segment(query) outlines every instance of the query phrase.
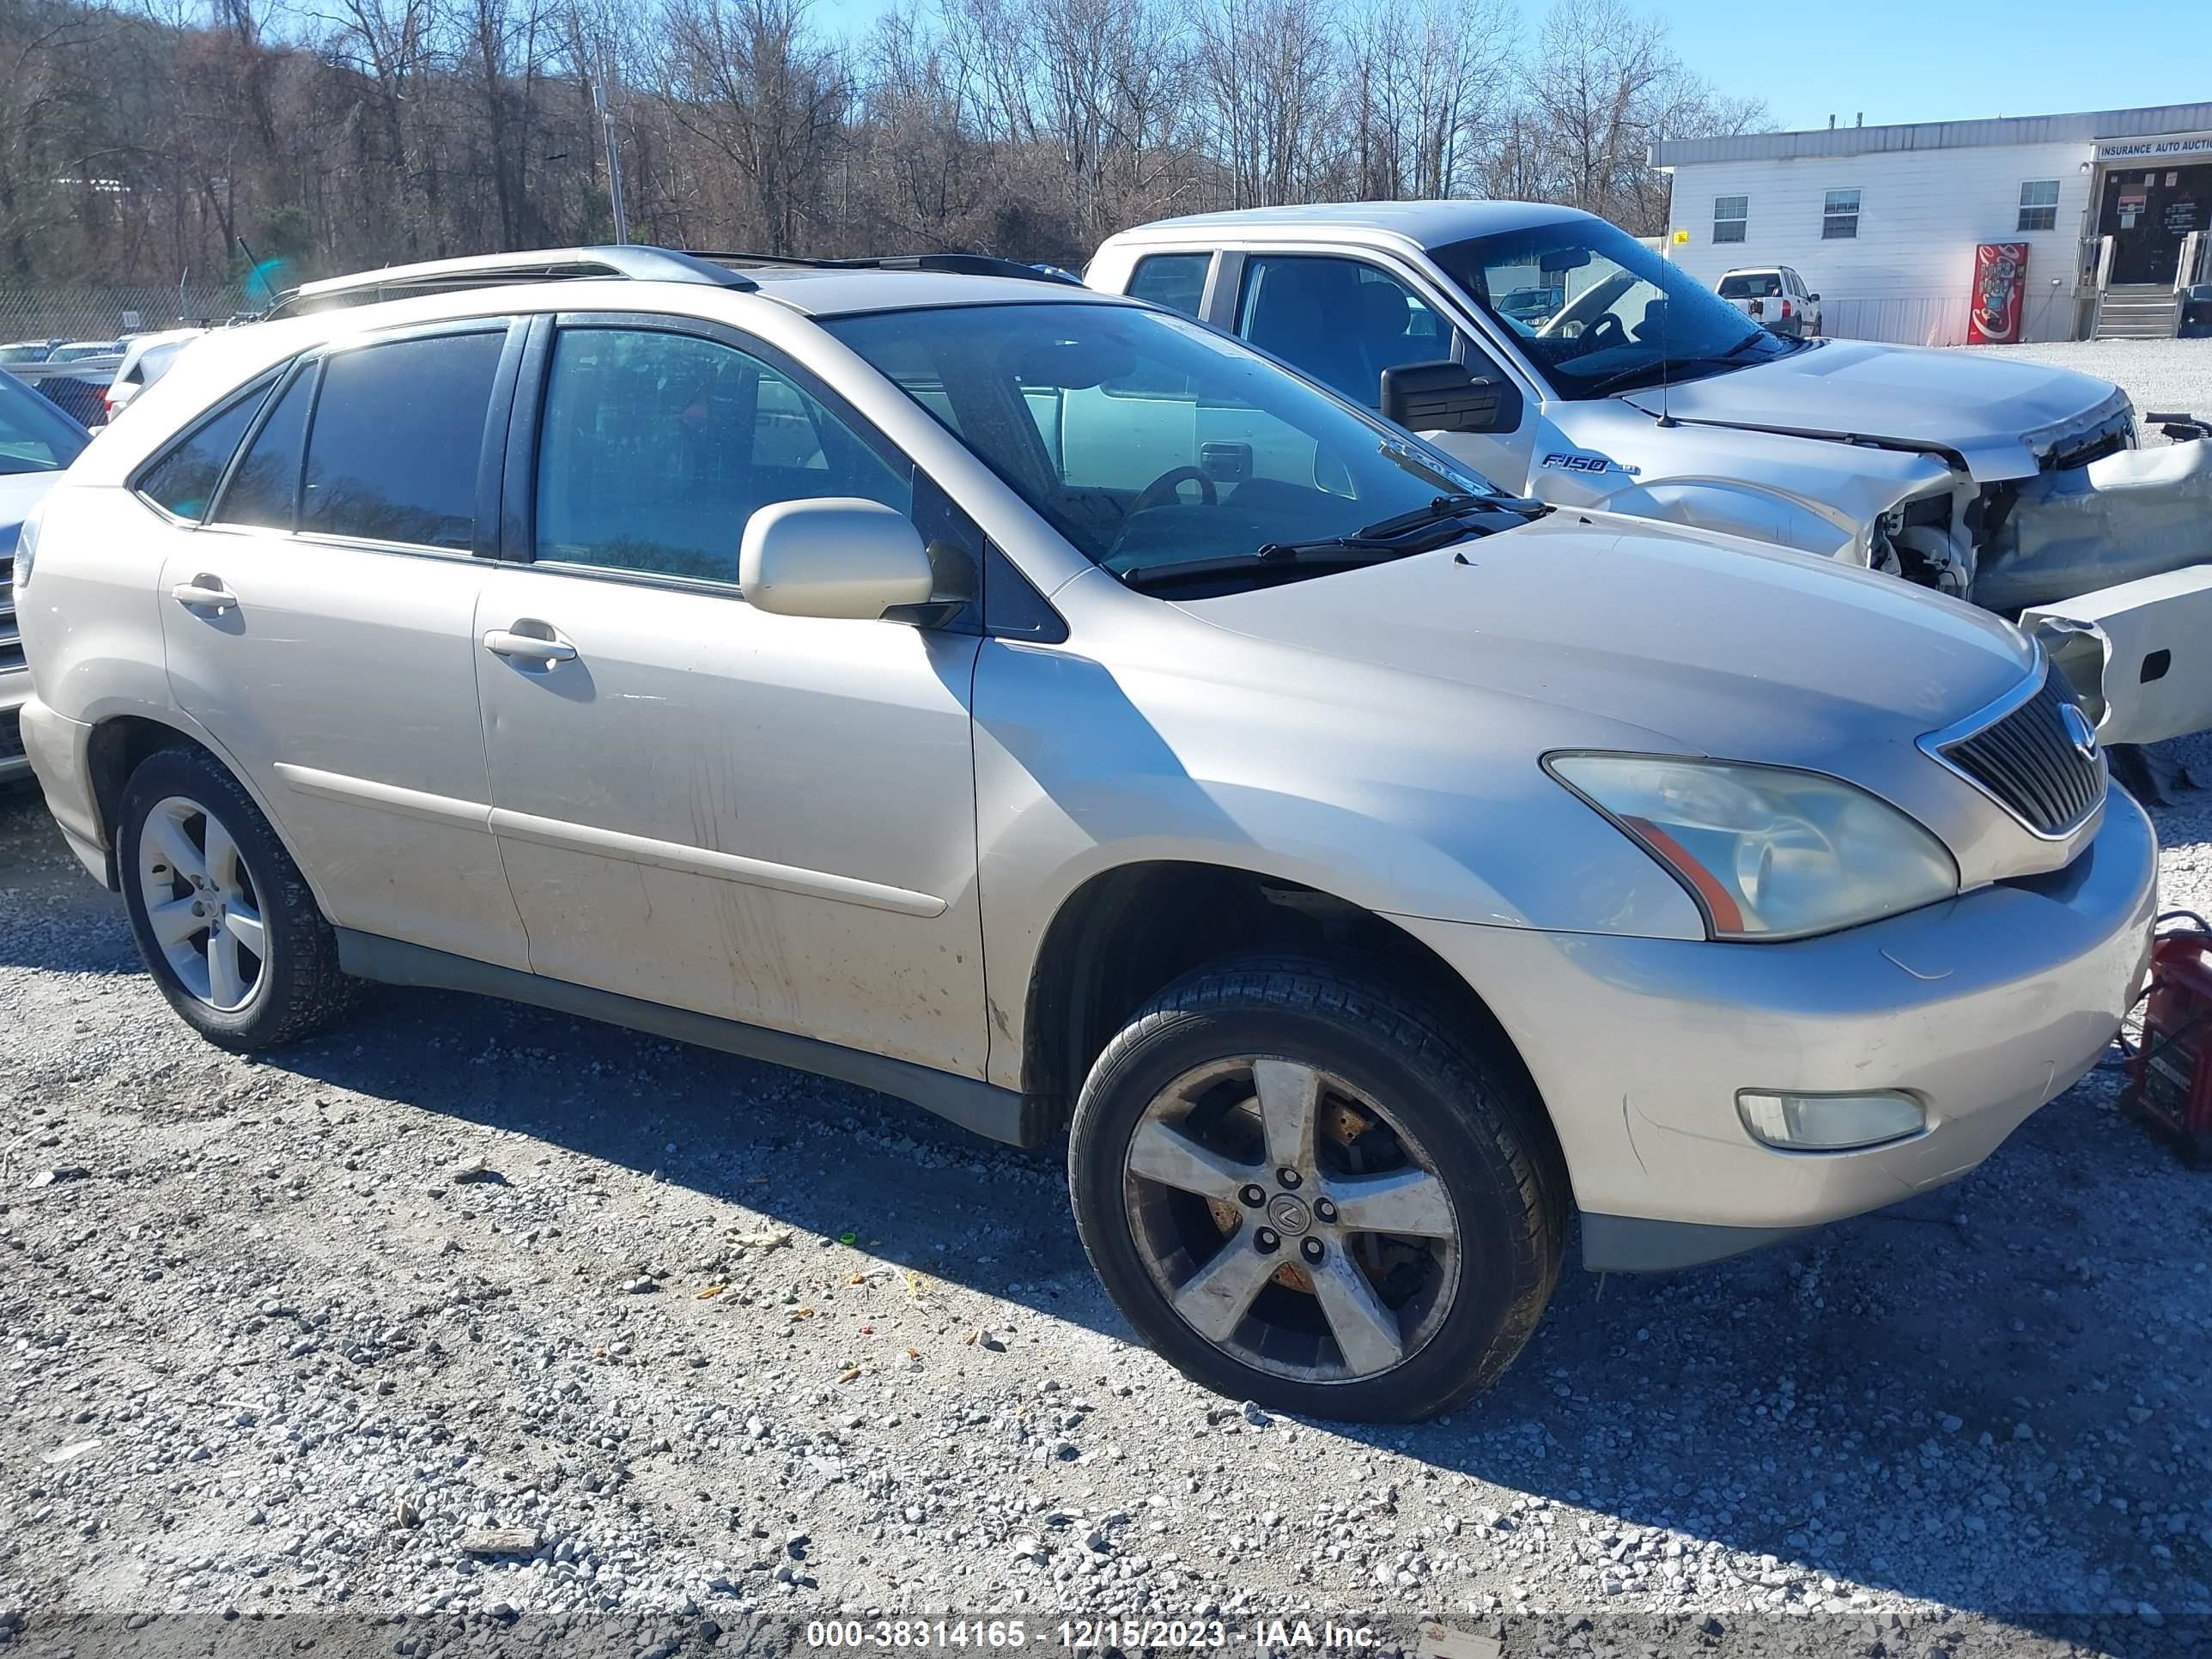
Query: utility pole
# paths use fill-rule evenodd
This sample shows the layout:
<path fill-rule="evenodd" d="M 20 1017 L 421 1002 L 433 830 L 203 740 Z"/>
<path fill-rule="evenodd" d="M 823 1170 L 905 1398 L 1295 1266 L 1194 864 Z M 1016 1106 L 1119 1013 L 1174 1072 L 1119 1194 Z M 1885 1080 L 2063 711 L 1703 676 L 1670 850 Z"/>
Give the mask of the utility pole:
<path fill-rule="evenodd" d="M 603 58 L 602 73 L 595 83 L 593 92 L 596 110 L 602 125 L 608 172 L 610 202 L 616 245 L 627 245 L 629 240 L 617 127 L 613 108 L 612 90 L 614 73 L 613 54 L 610 50 Z"/>

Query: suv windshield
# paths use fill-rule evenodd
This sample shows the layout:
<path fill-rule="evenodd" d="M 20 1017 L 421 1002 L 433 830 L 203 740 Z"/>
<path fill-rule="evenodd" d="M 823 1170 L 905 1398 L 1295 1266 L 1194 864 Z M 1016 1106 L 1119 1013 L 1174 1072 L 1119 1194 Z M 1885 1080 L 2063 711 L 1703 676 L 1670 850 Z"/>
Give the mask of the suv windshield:
<path fill-rule="evenodd" d="M 66 467 L 89 441 L 88 434 L 42 396 L 8 374 L 0 372 L 0 476 L 58 471 Z"/>
<path fill-rule="evenodd" d="M 1401 519 L 1432 515 L 1440 532 L 1474 498 L 1505 499 L 1455 461 L 1205 326 L 1150 308 L 1091 302 L 945 307 L 828 319 L 823 325 L 903 389 L 1091 560 L 1133 582 L 1167 572 L 1249 568 L 1273 580 L 1303 563 L 1309 572 L 1419 549 Z"/>
<path fill-rule="evenodd" d="M 1771 334 L 1637 240 L 1602 221 L 1579 218 L 1431 249 L 1431 257 L 1519 347 L 1558 396 L 1572 400 L 1722 373 L 1806 348 Z"/>

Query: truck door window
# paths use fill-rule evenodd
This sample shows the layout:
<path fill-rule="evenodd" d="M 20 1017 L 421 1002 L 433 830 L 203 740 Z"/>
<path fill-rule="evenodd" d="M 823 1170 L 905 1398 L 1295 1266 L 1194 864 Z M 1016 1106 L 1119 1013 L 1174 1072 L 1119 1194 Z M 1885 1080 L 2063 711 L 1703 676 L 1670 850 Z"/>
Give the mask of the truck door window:
<path fill-rule="evenodd" d="M 1205 285 L 1213 255 L 1206 252 L 1152 255 L 1139 261 L 1132 275 L 1127 292 L 1131 297 L 1161 305 L 1194 318 L 1200 316 Z"/>
<path fill-rule="evenodd" d="M 1454 332 L 1422 298 L 1390 273 L 1359 260 L 1322 256 L 1269 255 L 1247 258 L 1237 312 L 1236 331 L 1253 344 L 1276 355 L 1369 409 L 1380 407 L 1380 374 L 1387 368 L 1453 357 Z"/>

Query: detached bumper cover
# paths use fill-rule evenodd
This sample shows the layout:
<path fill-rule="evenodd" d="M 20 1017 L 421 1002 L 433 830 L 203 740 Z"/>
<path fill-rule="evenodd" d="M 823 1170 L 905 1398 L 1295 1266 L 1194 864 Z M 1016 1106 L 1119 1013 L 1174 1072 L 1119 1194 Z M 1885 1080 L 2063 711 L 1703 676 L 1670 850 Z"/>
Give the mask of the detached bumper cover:
<path fill-rule="evenodd" d="M 1990 887 L 1911 914 L 1816 939 L 1765 945 L 1558 934 L 1398 917 L 1399 923 L 1454 964 L 1491 1006 L 1528 1064 L 1559 1132 L 1586 1228 L 1585 1262 L 1607 1267 L 1671 1267 L 1728 1255 L 1791 1231 L 1881 1207 L 1965 1174 L 1984 1159 L 2023 1119 L 2087 1071 L 2106 1047 L 2144 971 L 2155 903 L 2156 843 L 2147 817 L 2130 798 L 2114 788 L 2099 834 L 2065 870 Z M 1852 1152 L 1786 1152 L 1754 1141 L 1737 1117 L 1735 1091 L 1744 1088 L 1827 1091 L 1906 1090 L 1926 1105 L 1928 1128 L 1907 1139 Z M 1593 1248 L 1644 1251 L 1643 1260 L 1606 1259 Z"/>

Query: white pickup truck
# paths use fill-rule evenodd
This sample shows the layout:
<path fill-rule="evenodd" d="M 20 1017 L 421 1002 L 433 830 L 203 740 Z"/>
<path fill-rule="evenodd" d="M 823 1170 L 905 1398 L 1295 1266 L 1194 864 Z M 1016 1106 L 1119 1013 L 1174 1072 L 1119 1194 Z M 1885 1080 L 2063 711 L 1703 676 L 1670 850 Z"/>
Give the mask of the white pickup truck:
<path fill-rule="evenodd" d="M 1431 202 L 1285 207 L 1164 221 L 1119 234 L 1103 245 L 1085 273 L 1091 287 L 1156 301 L 1237 334 L 1433 441 L 1503 486 L 1560 506 L 1642 515 L 1731 532 L 1888 573 L 2021 618 L 2065 668 L 2108 741 L 2145 742 L 2212 726 L 2212 441 L 2185 422 L 2168 426 L 2176 443 L 2140 448 L 2137 416 L 2119 388 L 2088 376 L 2008 357 L 1773 335 L 1612 224 L 1571 209 L 1512 203 Z M 1236 436 L 1224 432 L 1218 453 L 1234 470 Z"/>
<path fill-rule="evenodd" d="M 1820 295 L 1809 290 L 1798 273 L 1789 266 L 1735 268 L 1723 274 L 1715 289 L 1720 299 L 1772 332 L 1795 338 L 1815 337 L 1822 332 Z"/>

